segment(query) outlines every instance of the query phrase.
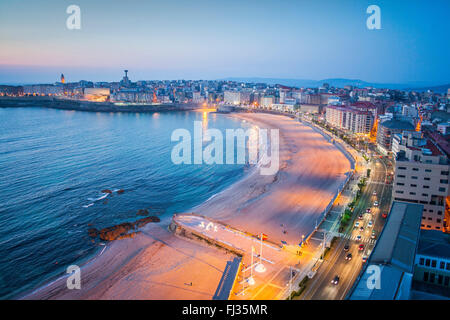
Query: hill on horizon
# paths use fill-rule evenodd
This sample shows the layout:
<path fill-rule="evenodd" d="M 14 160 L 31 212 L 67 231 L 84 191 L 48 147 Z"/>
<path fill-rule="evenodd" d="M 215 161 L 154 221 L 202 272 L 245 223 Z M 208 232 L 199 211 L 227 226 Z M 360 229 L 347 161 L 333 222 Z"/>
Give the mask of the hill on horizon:
<path fill-rule="evenodd" d="M 341 88 L 348 85 L 361 88 L 365 87 L 384 88 L 402 90 L 407 90 L 424 91 L 431 90 L 434 92 L 445 93 L 450 86 L 450 80 L 448 83 L 426 82 L 395 83 L 380 83 L 368 82 L 357 79 L 333 78 L 320 80 L 298 79 L 270 78 L 254 77 L 228 77 L 220 80 L 238 81 L 254 83 L 281 84 L 282 85 L 296 87 L 319 87 L 326 83 L 334 87 L 339 87 Z"/>

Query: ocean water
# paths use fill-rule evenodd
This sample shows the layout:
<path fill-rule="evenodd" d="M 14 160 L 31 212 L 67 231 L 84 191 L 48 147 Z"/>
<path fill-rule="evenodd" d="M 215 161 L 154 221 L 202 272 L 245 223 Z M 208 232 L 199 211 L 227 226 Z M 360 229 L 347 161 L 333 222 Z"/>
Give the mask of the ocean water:
<path fill-rule="evenodd" d="M 139 218 L 136 214 L 139 209 L 148 209 L 151 215 L 167 217 L 176 212 L 186 211 L 224 189 L 242 177 L 247 169 L 247 165 L 174 165 L 171 160 L 171 152 L 176 143 L 169 140 L 174 129 L 183 128 L 193 131 L 193 121 L 202 121 L 203 128 L 234 129 L 249 125 L 236 119 L 214 113 L 182 112 L 145 114 L 131 113 L 98 113 L 56 110 L 40 108 L 0 108 L 0 299 L 13 298 L 23 291 L 30 290 L 48 279 L 64 273 L 67 266 L 88 259 L 103 247 L 92 243 L 86 231 L 91 227 L 101 228 L 127 221 L 133 221 Z M 107 189 L 125 189 L 123 194 L 104 195 L 100 190 Z"/>

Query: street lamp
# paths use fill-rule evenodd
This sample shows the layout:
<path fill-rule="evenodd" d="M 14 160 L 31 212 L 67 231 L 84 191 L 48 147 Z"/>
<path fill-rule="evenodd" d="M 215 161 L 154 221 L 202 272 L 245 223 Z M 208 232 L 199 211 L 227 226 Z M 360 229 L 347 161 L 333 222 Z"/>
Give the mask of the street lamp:
<path fill-rule="evenodd" d="M 255 270 L 257 272 L 262 273 L 266 271 L 266 269 L 265 267 L 262 263 L 262 245 L 263 233 L 261 233 L 260 236 L 260 249 L 259 260 L 260 260 L 258 264 L 256 265 Z"/>

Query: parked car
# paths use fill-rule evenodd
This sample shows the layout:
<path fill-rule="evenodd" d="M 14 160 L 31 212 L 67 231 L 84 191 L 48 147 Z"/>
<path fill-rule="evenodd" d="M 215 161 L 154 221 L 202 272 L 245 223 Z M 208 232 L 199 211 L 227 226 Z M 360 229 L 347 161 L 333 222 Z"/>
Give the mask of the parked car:
<path fill-rule="evenodd" d="M 364 264 L 367 260 L 369 258 L 365 255 L 363 255 L 362 260 Z"/>
<path fill-rule="evenodd" d="M 376 237 L 376 233 L 373 229 L 371 236 L 372 239 L 375 239 Z"/>
<path fill-rule="evenodd" d="M 382 212 L 382 218 L 386 219 L 388 215 L 385 211 L 383 214 Z"/>

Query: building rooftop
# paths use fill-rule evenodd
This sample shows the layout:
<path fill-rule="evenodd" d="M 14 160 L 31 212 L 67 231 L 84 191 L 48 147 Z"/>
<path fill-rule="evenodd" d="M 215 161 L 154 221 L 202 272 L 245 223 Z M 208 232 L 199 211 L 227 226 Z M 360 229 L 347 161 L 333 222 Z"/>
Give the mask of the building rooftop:
<path fill-rule="evenodd" d="M 413 125 L 410 123 L 405 121 L 393 120 L 388 120 L 381 123 L 379 125 L 390 129 L 409 130 L 413 130 L 415 129 Z"/>
<path fill-rule="evenodd" d="M 358 278 L 348 296 L 349 300 L 383 300 L 408 299 L 412 281 L 412 277 L 414 265 L 419 239 L 423 205 L 405 202 L 393 201 L 391 208 L 386 224 L 359 278 Z M 369 288 L 367 284 L 370 280 L 369 277 L 373 276 L 373 271 L 368 270 L 368 266 L 379 266 L 381 271 L 380 288 Z"/>
<path fill-rule="evenodd" d="M 389 264 L 395 266 L 404 271 L 409 272 L 413 271 L 415 255 L 420 232 L 420 228 L 422 217 L 423 205 L 404 202 L 394 201 L 391 207 L 388 220 L 378 240 L 368 263 L 377 264 Z"/>
<path fill-rule="evenodd" d="M 351 107 L 352 106 L 340 105 L 327 105 L 326 108 L 329 108 L 338 110 L 351 112 L 357 114 L 361 114 L 370 115 L 373 114 L 368 111 L 366 111 Z"/>
<path fill-rule="evenodd" d="M 450 235 L 440 231 L 434 230 L 422 230 L 419 241 L 417 254 L 424 255 L 450 259 Z"/>

